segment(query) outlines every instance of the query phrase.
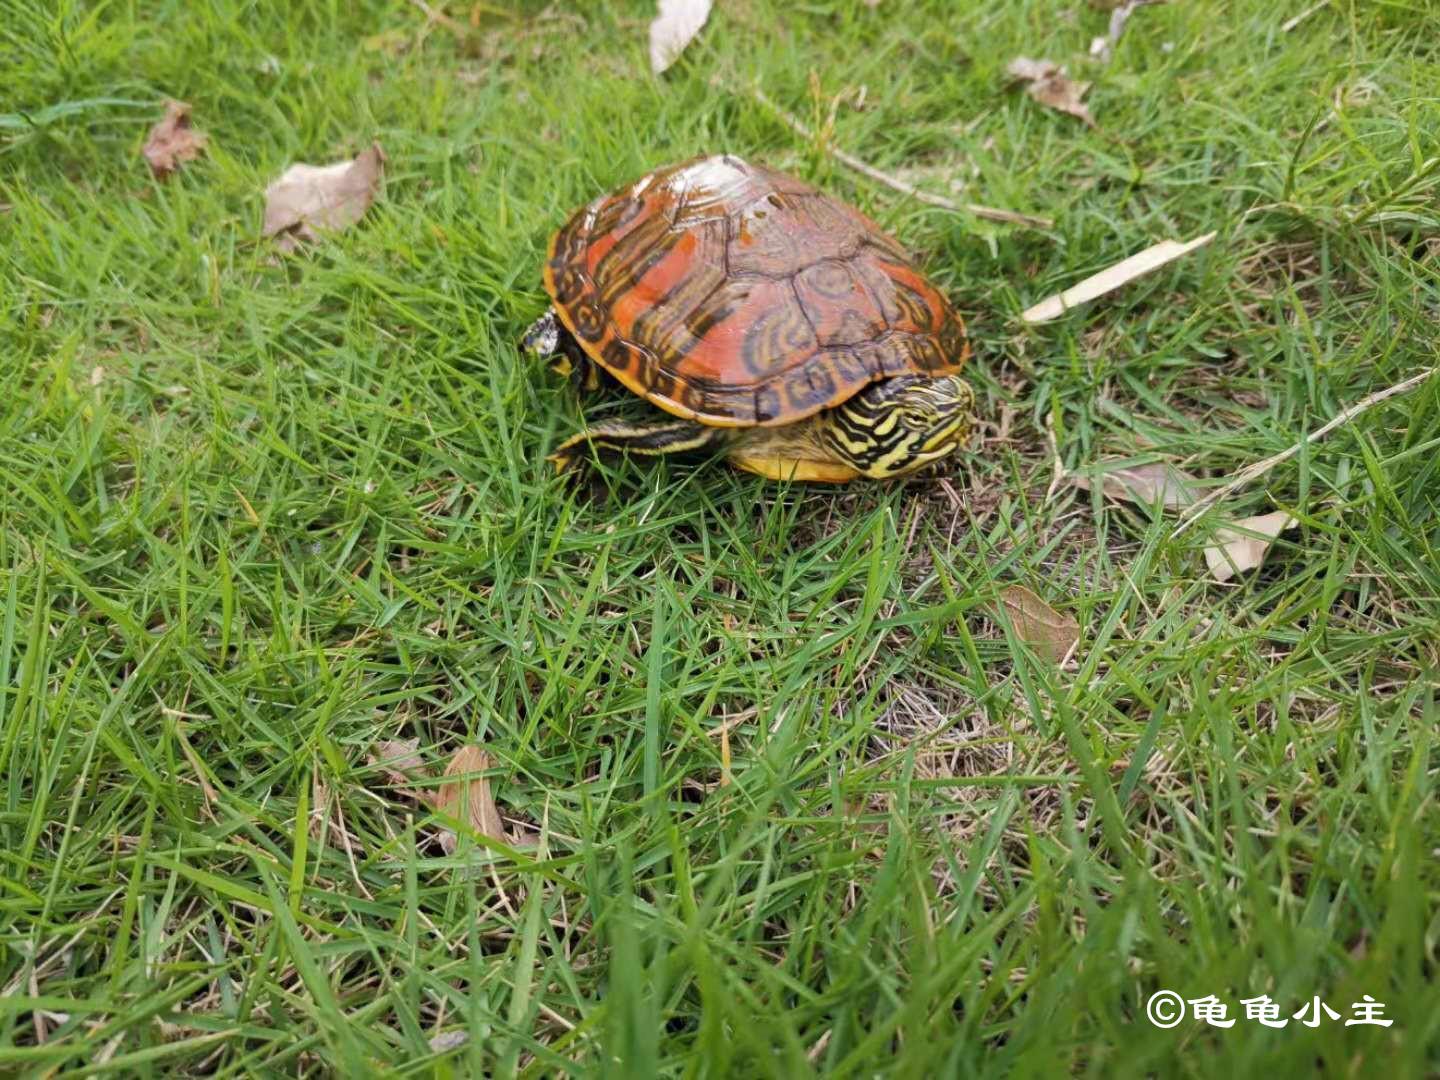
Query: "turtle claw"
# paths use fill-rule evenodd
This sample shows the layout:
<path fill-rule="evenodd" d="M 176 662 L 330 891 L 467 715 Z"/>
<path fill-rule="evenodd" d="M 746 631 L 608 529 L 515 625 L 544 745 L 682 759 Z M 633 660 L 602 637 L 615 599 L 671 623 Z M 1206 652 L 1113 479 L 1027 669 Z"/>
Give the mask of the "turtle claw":
<path fill-rule="evenodd" d="M 563 444 L 556 451 L 548 455 L 545 460 L 553 465 L 556 476 L 562 476 L 579 472 L 580 461 L 574 449 L 567 445 Z"/>

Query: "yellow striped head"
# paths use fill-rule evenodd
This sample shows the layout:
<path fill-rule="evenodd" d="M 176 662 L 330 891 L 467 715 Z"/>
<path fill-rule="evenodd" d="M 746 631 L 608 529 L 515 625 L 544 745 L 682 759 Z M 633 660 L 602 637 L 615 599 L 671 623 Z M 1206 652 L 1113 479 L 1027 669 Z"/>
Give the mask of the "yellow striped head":
<path fill-rule="evenodd" d="M 875 383 L 823 416 L 821 434 L 827 446 L 863 475 L 880 479 L 906 474 L 947 455 L 967 441 L 971 427 L 974 395 L 968 384 L 956 375 L 936 378 L 898 376 Z"/>

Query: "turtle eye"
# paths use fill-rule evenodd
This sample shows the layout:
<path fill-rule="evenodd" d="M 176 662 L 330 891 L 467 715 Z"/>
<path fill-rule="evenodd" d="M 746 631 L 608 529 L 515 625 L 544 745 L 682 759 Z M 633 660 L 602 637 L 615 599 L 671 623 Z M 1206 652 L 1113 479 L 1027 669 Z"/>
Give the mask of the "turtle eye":
<path fill-rule="evenodd" d="M 903 426 L 912 429 L 924 429 L 930 427 L 933 419 L 927 412 L 914 408 L 905 408 L 900 410 L 900 421 Z"/>

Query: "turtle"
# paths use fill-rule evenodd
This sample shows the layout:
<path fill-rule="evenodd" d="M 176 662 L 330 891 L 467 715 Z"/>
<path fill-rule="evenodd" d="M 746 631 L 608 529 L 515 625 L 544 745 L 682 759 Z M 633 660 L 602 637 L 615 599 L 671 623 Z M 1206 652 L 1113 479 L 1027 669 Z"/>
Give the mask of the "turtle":
<path fill-rule="evenodd" d="M 652 422 L 595 424 L 563 442 L 550 457 L 560 472 L 579 466 L 589 453 L 660 454 L 720 447 L 731 465 L 771 479 L 842 483 L 861 477 L 880 479 L 903 476 L 943 457 L 968 441 L 975 395 L 959 374 L 970 352 L 963 320 L 900 245 L 860 211 L 783 172 L 727 154 L 701 157 L 657 169 L 577 210 L 550 240 L 542 280 L 553 305 L 526 332 L 521 346 L 592 390 L 609 376 L 659 409 Z"/>

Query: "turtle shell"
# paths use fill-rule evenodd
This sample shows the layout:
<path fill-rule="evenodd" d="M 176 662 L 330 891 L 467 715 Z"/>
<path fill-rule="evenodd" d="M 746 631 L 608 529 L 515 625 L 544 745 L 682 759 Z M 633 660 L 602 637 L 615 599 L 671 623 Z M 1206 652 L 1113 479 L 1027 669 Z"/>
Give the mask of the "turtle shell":
<path fill-rule="evenodd" d="M 562 321 L 592 358 L 630 389 L 672 414 L 716 426 L 775 426 L 794 422 L 846 400 L 873 381 L 896 375 L 940 375 L 958 372 L 969 352 L 962 320 L 899 245 L 863 214 L 788 175 L 728 155 L 696 159 L 655 171 L 577 211 L 551 240 L 543 281 Z"/>

